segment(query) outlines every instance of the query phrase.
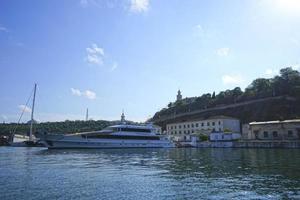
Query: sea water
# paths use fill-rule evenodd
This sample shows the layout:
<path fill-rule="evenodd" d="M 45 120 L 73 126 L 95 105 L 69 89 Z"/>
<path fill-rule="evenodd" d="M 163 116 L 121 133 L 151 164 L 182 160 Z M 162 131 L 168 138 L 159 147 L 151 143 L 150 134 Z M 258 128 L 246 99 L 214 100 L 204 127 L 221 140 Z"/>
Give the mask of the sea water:
<path fill-rule="evenodd" d="M 188 148 L 177 149 L 173 148 L 167 149 L 108 149 L 86 150 L 50 150 L 43 148 L 26 148 L 0 147 L 0 199 L 41 199 L 45 200 L 60 199 L 154 199 L 278 199 L 300 199 L 300 149 L 196 149 Z"/>

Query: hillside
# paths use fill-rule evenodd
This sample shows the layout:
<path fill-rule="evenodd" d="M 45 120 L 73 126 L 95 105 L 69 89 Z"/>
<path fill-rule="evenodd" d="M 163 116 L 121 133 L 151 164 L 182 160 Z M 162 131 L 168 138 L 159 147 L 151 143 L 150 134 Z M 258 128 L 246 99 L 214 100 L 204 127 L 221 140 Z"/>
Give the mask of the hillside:
<path fill-rule="evenodd" d="M 261 78 L 255 80 L 243 91 L 238 87 L 231 90 L 222 91 L 216 95 L 215 92 L 201 95 L 203 96 L 187 98 L 174 102 L 170 102 L 167 108 L 164 108 L 153 116 L 152 121 L 164 128 L 167 123 L 202 118 L 204 119 L 212 116 L 221 115 L 225 115 L 238 118 L 244 123 L 255 121 L 278 120 L 300 118 L 300 76 L 299 72 L 290 68 L 285 68 L 281 70 L 279 75 L 269 79 Z"/>
<path fill-rule="evenodd" d="M 45 132 L 62 134 L 69 133 L 81 132 L 92 131 L 100 130 L 108 126 L 120 123 L 120 121 L 109 121 L 101 120 L 93 121 L 95 120 L 83 121 L 78 120 L 76 121 L 71 121 L 67 120 L 63 122 L 47 122 L 36 124 L 34 124 L 34 131 L 40 131 Z M 10 123 L 8 124 L 0 124 L 0 135 L 7 135 L 15 129 L 17 124 L 15 123 Z M 28 123 L 24 123 L 18 125 L 15 133 L 20 134 L 29 134 L 29 125 Z M 127 122 L 131 124 L 135 122 Z"/>

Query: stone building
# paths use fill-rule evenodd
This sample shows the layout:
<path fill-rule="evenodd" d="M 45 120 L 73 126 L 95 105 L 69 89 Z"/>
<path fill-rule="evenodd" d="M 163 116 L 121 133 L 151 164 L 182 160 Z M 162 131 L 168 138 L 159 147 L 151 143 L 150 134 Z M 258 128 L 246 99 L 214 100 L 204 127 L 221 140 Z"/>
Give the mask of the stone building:
<path fill-rule="evenodd" d="M 276 121 L 256 122 L 252 122 L 248 124 L 244 125 L 243 124 L 242 138 L 246 140 L 300 140 L 300 119 L 296 119 L 294 120 Z"/>

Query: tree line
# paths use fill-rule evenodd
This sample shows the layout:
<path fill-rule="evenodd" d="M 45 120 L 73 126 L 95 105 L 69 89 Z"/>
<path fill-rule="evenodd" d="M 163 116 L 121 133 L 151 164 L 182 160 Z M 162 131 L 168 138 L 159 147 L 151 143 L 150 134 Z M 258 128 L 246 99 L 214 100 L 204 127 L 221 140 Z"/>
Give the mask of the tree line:
<path fill-rule="evenodd" d="M 290 67 L 281 69 L 279 75 L 277 75 L 272 78 L 258 78 L 253 81 L 244 91 L 239 87 L 222 91 L 217 94 L 215 92 L 211 93 L 207 93 L 202 95 L 198 97 L 186 98 L 179 101 L 174 102 L 170 102 L 167 107 L 156 113 L 153 118 L 159 118 L 160 116 L 188 112 L 199 109 L 205 109 L 220 106 L 249 101 L 264 98 L 270 97 L 281 96 L 285 95 L 293 97 L 300 99 L 300 75 L 299 71 L 295 70 Z"/>

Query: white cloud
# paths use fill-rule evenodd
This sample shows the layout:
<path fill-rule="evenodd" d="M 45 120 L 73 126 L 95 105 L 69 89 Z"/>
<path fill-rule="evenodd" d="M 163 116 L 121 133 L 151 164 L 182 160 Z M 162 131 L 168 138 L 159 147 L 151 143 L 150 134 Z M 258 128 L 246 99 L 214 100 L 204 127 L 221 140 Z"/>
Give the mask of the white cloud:
<path fill-rule="evenodd" d="M 97 65 L 101 65 L 103 64 L 104 54 L 104 49 L 100 47 L 97 46 L 97 44 L 92 44 L 91 47 L 86 48 L 87 55 L 85 59 L 88 63 Z"/>
<path fill-rule="evenodd" d="M 7 120 L 9 118 L 5 115 L 1 115 L 1 116 L 3 120 Z"/>
<path fill-rule="evenodd" d="M 31 108 L 25 105 L 19 105 L 18 107 L 21 111 L 21 112 L 25 111 L 23 112 L 30 113 L 31 112 Z"/>
<path fill-rule="evenodd" d="M 111 71 L 113 71 L 118 68 L 118 63 L 116 62 L 114 62 L 111 68 Z"/>
<path fill-rule="evenodd" d="M 90 49 L 90 47 L 89 47 L 86 49 L 89 54 L 98 54 L 102 56 L 104 56 L 104 50 L 101 48 L 96 45 L 98 44 L 92 44 Z"/>
<path fill-rule="evenodd" d="M 223 57 L 228 56 L 230 52 L 230 48 L 224 47 L 225 48 L 220 48 L 216 50 L 217 55 Z"/>
<path fill-rule="evenodd" d="M 92 100 L 95 99 L 96 99 L 96 93 L 92 91 L 88 90 L 86 90 L 83 94 L 83 96 L 87 97 L 87 98 Z"/>
<path fill-rule="evenodd" d="M 96 99 L 96 93 L 90 90 L 80 91 L 79 89 L 71 88 L 71 93 L 76 96 L 82 96 L 92 100 Z"/>
<path fill-rule="evenodd" d="M 279 70 L 277 69 L 275 69 L 269 68 L 265 70 L 265 75 L 269 76 L 273 76 L 279 74 Z"/>
<path fill-rule="evenodd" d="M 73 88 L 71 88 L 71 91 L 73 95 L 77 96 L 81 96 L 82 95 L 80 90 Z"/>
<path fill-rule="evenodd" d="M 234 84 L 240 84 L 244 82 L 245 81 L 241 75 L 224 75 L 223 74 L 222 79 L 223 84 L 227 85 Z"/>
<path fill-rule="evenodd" d="M 205 36 L 205 32 L 203 28 L 200 24 L 199 24 L 195 26 L 194 29 L 194 36 L 198 37 L 202 37 Z"/>
<path fill-rule="evenodd" d="M 0 31 L 7 32 L 8 32 L 8 29 L 5 27 L 1 25 L 0 26 Z"/>
<path fill-rule="evenodd" d="M 148 10 L 149 6 L 149 0 L 130 0 L 130 11 L 135 13 L 139 13 L 146 12 Z"/>

